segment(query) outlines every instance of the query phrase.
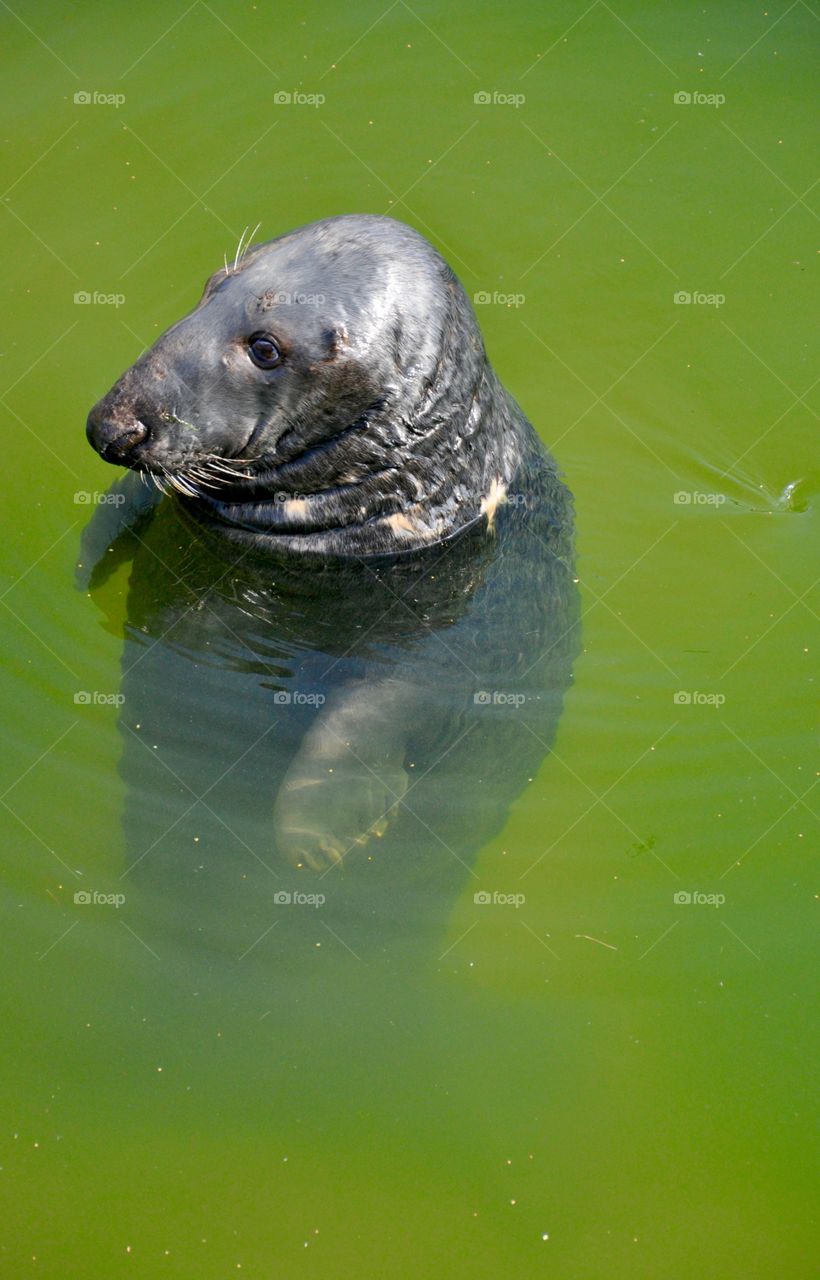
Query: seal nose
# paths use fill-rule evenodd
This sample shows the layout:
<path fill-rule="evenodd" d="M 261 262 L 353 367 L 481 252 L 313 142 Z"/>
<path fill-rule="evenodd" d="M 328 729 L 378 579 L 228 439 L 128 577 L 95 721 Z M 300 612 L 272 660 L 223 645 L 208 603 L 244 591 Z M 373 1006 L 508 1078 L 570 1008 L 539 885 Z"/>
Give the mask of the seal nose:
<path fill-rule="evenodd" d="M 136 447 L 150 437 L 150 430 L 143 422 L 135 418 L 123 422 L 110 415 L 100 412 L 99 407 L 95 407 L 90 413 L 87 421 L 86 434 L 90 443 L 106 461 L 116 464 L 129 465 L 129 459 Z"/>

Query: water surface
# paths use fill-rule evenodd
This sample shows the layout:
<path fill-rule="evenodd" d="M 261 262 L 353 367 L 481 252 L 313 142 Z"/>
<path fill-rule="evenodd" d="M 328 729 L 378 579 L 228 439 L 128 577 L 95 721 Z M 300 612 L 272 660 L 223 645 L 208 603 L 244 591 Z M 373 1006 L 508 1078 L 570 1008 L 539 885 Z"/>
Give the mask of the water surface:
<path fill-rule="evenodd" d="M 574 5 L 340 7 L 323 3 L 296 10 L 233 3 L 65 7 L 38 1 L 4 14 L 6 245 L 2 346 L 6 473 L 4 840 L 3 1274 L 50 1276 L 424 1276 L 755 1277 L 810 1274 L 808 1007 L 811 969 L 807 853 L 817 838 L 810 791 L 817 494 L 809 268 L 814 256 L 809 78 L 816 23 L 806 7 Z M 142 348 L 195 303 L 204 280 L 257 221 L 260 237 L 342 211 L 392 212 L 431 237 L 475 301 L 493 363 L 562 465 L 575 498 L 582 644 L 553 738 L 503 818 L 423 921 L 367 916 L 366 946 L 327 929 L 314 906 L 276 926 L 268 874 L 248 850 L 195 851 L 220 819 L 192 811 L 187 863 L 144 858 L 142 879 L 129 875 L 129 796 L 116 698 L 130 630 L 128 556 L 84 592 L 74 587 L 81 532 L 115 474 L 85 444 L 85 412 Z M 125 896 L 122 904 L 74 902 L 75 892 Z"/>

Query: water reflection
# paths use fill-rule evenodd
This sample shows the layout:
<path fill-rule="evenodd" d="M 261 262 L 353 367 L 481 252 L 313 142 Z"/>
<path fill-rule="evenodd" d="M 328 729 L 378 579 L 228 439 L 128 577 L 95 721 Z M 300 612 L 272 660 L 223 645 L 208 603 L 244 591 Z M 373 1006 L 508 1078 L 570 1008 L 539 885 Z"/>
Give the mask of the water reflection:
<path fill-rule="evenodd" d="M 577 590 L 572 577 L 572 500 L 559 484 L 531 504 L 503 507 L 488 534 L 485 522 L 448 545 L 388 562 L 275 560 L 239 550 L 205 528 L 175 499 L 155 503 L 130 474 L 114 487 L 124 500 L 100 506 L 84 532 L 83 562 L 91 595 L 103 604 L 111 572 L 130 561 L 121 692 L 122 774 L 125 784 L 126 883 L 140 898 L 140 927 L 144 932 L 240 956 L 275 925 L 278 953 L 318 922 L 356 955 L 382 954 L 401 944 L 435 949 L 453 903 L 471 877 L 476 852 L 502 827 L 511 804 L 534 775 L 554 736 L 578 643 Z"/>

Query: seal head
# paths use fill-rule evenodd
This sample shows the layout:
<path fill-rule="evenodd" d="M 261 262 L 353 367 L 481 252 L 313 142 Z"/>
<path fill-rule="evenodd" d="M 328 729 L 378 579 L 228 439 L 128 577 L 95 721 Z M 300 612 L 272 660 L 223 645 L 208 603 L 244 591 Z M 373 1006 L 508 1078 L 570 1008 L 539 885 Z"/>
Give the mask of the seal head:
<path fill-rule="evenodd" d="M 238 541 L 270 548 L 347 555 L 389 554 L 434 544 L 483 519 L 492 530 L 497 504 L 529 457 L 545 458 L 525 417 L 500 385 L 488 361 L 475 315 L 459 281 L 441 256 L 413 229 L 388 217 L 350 215 L 319 221 L 249 250 L 242 259 L 210 277 L 198 306 L 159 338 L 91 411 L 86 429 L 89 441 L 106 461 L 152 475 L 159 487 L 175 488 L 192 511 Z"/>

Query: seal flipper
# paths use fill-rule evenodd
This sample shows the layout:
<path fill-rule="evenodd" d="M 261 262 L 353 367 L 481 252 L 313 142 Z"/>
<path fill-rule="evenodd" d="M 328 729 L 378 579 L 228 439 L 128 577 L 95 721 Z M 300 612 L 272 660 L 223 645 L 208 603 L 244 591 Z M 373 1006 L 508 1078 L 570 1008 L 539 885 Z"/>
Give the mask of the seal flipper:
<path fill-rule="evenodd" d="M 408 690 L 397 681 L 348 684 L 310 728 L 288 770 L 275 804 L 274 822 L 277 844 L 289 863 L 319 871 L 341 862 L 351 850 L 385 834 L 410 781 L 405 766 L 407 739 L 405 717 L 401 714 Z"/>

